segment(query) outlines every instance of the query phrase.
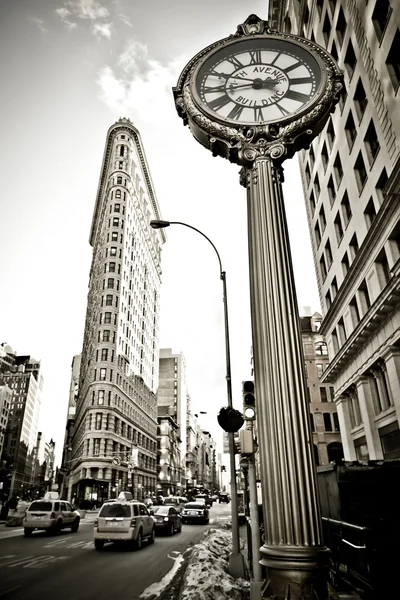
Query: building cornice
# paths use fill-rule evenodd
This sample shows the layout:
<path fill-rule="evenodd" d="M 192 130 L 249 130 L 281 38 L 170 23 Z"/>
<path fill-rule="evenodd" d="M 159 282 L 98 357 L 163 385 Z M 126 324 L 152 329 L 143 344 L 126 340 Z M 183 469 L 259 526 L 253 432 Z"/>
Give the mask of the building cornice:
<path fill-rule="evenodd" d="M 154 191 L 151 177 L 139 132 L 128 119 L 121 119 L 111 126 L 107 134 L 107 141 L 102 163 L 101 173 L 99 181 L 89 240 L 90 246 L 94 246 L 98 225 L 102 201 L 104 195 L 108 170 L 112 149 L 114 139 L 117 134 L 124 131 L 129 132 L 135 142 L 143 173 L 146 183 L 148 193 L 152 203 L 156 219 L 160 219 L 160 212 L 157 200 Z M 166 240 L 165 232 L 160 229 L 160 233 L 164 243 Z"/>
<path fill-rule="evenodd" d="M 341 372 L 346 365 L 360 353 L 361 348 L 365 345 L 372 336 L 383 324 L 394 310 L 398 310 L 400 303 L 400 259 L 396 264 L 392 278 L 383 291 L 351 334 L 339 351 L 335 356 L 323 374 L 321 379 L 321 383 L 332 383 L 337 375 Z"/>

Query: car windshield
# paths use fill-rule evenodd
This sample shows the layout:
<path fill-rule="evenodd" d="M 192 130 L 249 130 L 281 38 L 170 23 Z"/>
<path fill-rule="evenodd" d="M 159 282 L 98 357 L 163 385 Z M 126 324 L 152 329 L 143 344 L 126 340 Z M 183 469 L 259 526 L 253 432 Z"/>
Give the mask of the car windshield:
<path fill-rule="evenodd" d="M 160 506 L 155 509 L 154 510 L 154 514 L 164 515 L 168 515 L 169 513 L 169 507 L 167 506 Z"/>
<path fill-rule="evenodd" d="M 178 500 L 175 498 L 168 498 L 165 500 L 165 504 L 168 505 L 174 505 L 178 503 Z"/>
<path fill-rule="evenodd" d="M 200 503 L 190 502 L 192 503 L 187 503 L 185 506 L 186 509 L 202 509 L 204 508 L 204 504 Z"/>
<path fill-rule="evenodd" d="M 107 504 L 103 506 L 99 514 L 100 517 L 131 517 L 130 509 L 130 505 L 124 505 L 117 503 Z"/>
<path fill-rule="evenodd" d="M 31 503 L 28 510 L 31 511 L 51 511 L 52 509 L 52 504 L 51 502 L 41 501 L 36 501 Z"/>

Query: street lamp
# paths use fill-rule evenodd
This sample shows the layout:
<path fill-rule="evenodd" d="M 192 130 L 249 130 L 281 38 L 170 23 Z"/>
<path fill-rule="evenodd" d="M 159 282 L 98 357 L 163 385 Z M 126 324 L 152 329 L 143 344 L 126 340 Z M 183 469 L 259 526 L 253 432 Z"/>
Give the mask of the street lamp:
<path fill-rule="evenodd" d="M 232 552 L 229 558 L 229 571 L 232 576 L 237 577 L 244 577 L 244 561 L 243 556 L 240 551 L 238 518 L 237 493 L 235 459 L 234 432 L 228 432 L 230 463 L 231 491 L 231 508 L 232 530 Z M 223 295 L 224 313 L 225 335 L 226 365 L 227 399 L 228 407 L 232 409 L 232 394 L 231 371 L 230 353 L 229 330 L 227 299 L 226 274 L 222 267 L 221 259 L 216 247 L 210 239 L 202 232 L 198 229 L 188 224 L 181 222 L 173 222 L 161 220 L 152 220 L 149 225 L 154 229 L 160 229 L 165 228 L 171 225 L 182 225 L 195 231 L 205 238 L 212 246 L 218 258 L 220 270 L 220 275 L 223 285 Z"/>

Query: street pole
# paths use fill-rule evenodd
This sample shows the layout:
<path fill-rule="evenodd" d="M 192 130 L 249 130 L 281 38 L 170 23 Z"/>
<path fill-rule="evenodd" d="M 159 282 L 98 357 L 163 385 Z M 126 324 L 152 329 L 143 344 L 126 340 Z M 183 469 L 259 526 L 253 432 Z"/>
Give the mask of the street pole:
<path fill-rule="evenodd" d="M 268 570 L 267 597 L 302 599 L 306 600 L 327 598 L 327 584 L 330 553 L 323 544 L 321 519 L 312 447 L 304 363 L 293 272 L 281 182 L 283 174 L 282 166 L 274 159 L 279 157 L 279 153 L 255 158 L 252 168 L 243 168 L 241 182 L 247 186 L 248 212 L 250 289 L 255 386 L 257 391 L 257 415 L 265 530 L 265 543 L 261 549 L 262 563 Z"/>
<path fill-rule="evenodd" d="M 228 568 L 230 575 L 236 578 L 245 576 L 245 569 L 244 558 L 240 550 L 237 495 L 234 435 L 233 431 L 228 433 L 230 464 L 231 492 L 232 552 L 229 557 L 229 564 Z M 181 222 L 173 222 L 154 220 L 149 223 L 155 229 L 177 224 L 187 227 L 195 231 L 205 238 L 212 246 L 218 258 L 220 270 L 220 277 L 223 283 L 224 326 L 225 334 L 226 368 L 227 396 L 228 407 L 232 409 L 232 391 L 231 372 L 229 326 L 227 296 L 226 277 L 226 273 L 223 269 L 221 259 L 217 249 L 213 243 L 203 232 L 191 225 Z"/>

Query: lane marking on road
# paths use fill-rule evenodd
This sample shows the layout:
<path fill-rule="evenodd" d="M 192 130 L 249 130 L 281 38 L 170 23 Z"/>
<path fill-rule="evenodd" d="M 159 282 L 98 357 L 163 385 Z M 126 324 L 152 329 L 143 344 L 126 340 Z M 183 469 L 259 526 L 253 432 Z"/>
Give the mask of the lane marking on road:
<path fill-rule="evenodd" d="M 66 540 L 64 539 L 56 539 L 58 540 L 51 541 L 45 544 L 44 547 L 53 547 L 62 545 L 66 543 Z"/>
<path fill-rule="evenodd" d="M 29 556 L 21 558 L 16 558 L 16 555 L 8 555 L 0 558 L 0 567 L 15 568 L 15 567 L 28 568 L 40 568 L 54 562 L 65 560 L 72 557 L 64 556 Z M 3 558 L 8 559 L 12 558 L 14 560 L 9 560 L 5 562 L 1 562 Z"/>
<path fill-rule="evenodd" d="M 17 585 L 2 592 L 0 592 L 0 597 L 6 596 L 8 594 L 16 590 L 21 588 L 22 587 L 21 585 Z"/>

